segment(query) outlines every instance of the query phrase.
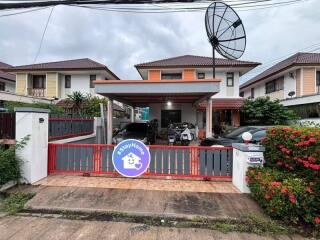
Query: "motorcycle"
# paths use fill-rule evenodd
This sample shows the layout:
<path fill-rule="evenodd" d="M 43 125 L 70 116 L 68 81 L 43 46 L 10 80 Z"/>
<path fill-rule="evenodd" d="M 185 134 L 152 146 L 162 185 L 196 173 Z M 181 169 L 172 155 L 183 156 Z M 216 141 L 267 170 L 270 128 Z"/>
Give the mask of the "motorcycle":
<path fill-rule="evenodd" d="M 188 129 L 188 124 L 183 124 L 183 129 L 180 135 L 180 137 L 181 145 L 186 146 L 188 146 L 193 139 L 193 137 L 189 128 Z"/>
<path fill-rule="evenodd" d="M 176 134 L 177 134 L 175 130 L 176 129 L 174 129 L 172 124 L 170 124 L 168 128 L 168 144 L 170 145 L 174 145 L 176 141 L 176 136 L 177 138 Z"/>

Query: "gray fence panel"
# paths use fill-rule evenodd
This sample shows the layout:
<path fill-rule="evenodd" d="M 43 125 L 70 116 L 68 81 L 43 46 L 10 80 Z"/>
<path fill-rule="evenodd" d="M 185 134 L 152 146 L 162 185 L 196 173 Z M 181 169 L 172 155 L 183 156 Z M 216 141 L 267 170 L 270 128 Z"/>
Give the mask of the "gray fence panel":
<path fill-rule="evenodd" d="M 151 156 L 149 168 L 150 173 L 155 173 L 155 166 L 156 150 L 154 149 L 150 149 L 150 156 Z"/>
<path fill-rule="evenodd" d="M 186 149 L 185 151 L 184 149 L 184 174 L 190 174 L 190 161 L 191 163 L 190 154 L 190 149 Z"/>
<path fill-rule="evenodd" d="M 108 159 L 109 161 L 108 156 L 108 149 L 106 148 L 102 148 L 101 153 L 102 151 L 102 157 L 101 155 L 102 159 L 102 171 L 108 172 Z"/>
<path fill-rule="evenodd" d="M 232 176 L 233 168 L 233 150 L 228 150 L 228 175 L 231 176 Z"/>
<path fill-rule="evenodd" d="M 201 149 L 200 150 L 200 175 L 206 175 L 206 165 L 207 159 L 206 161 L 207 153 L 206 155 L 207 150 Z"/>
<path fill-rule="evenodd" d="M 170 151 L 170 174 L 175 174 L 176 172 L 176 153 L 175 149 L 170 149 L 169 153 Z"/>
<path fill-rule="evenodd" d="M 177 149 L 177 162 L 176 160 L 177 164 L 177 174 L 182 174 L 183 172 L 183 151 L 185 151 L 181 149 Z"/>
<path fill-rule="evenodd" d="M 169 173 L 169 169 L 170 153 L 170 149 L 163 149 L 162 154 L 163 152 L 163 172 L 164 174 L 168 174 Z"/>
<path fill-rule="evenodd" d="M 221 150 L 221 175 L 223 176 L 227 176 L 227 169 L 228 159 L 228 155 L 226 150 Z"/>
<path fill-rule="evenodd" d="M 213 162 L 214 170 L 214 174 L 212 175 L 216 176 L 220 176 L 221 165 L 221 161 L 220 156 L 221 158 L 220 151 L 221 150 L 215 150 L 214 153 L 214 164 Z"/>
<path fill-rule="evenodd" d="M 162 149 L 157 149 L 156 152 L 155 156 L 156 156 L 155 160 L 156 166 L 155 165 L 156 169 L 156 173 L 161 174 L 162 172 Z"/>
<path fill-rule="evenodd" d="M 206 175 L 208 176 L 212 176 L 214 171 L 214 163 L 215 159 L 214 157 L 215 151 L 213 150 L 209 150 L 205 151 L 207 152 L 207 166 L 206 164 L 207 171 Z"/>

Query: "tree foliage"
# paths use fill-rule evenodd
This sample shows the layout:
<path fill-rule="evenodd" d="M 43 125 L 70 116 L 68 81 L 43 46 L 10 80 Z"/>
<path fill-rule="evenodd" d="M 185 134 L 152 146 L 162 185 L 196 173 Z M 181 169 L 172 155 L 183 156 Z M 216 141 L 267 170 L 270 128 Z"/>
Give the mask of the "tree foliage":
<path fill-rule="evenodd" d="M 60 114 L 64 112 L 63 108 L 60 107 L 53 104 L 41 103 L 27 103 L 11 101 L 5 101 L 4 104 L 4 108 L 8 109 L 9 112 L 14 112 L 14 108 L 19 107 L 29 107 L 36 108 L 49 109 L 50 111 L 50 113 L 56 114 Z"/>
<path fill-rule="evenodd" d="M 242 108 L 242 112 L 245 122 L 249 124 L 273 125 L 277 125 L 286 124 L 287 121 L 296 119 L 296 113 L 291 110 L 281 104 L 279 100 L 272 100 L 268 97 L 260 97 L 255 99 L 249 99 L 245 100 L 244 106 Z"/>

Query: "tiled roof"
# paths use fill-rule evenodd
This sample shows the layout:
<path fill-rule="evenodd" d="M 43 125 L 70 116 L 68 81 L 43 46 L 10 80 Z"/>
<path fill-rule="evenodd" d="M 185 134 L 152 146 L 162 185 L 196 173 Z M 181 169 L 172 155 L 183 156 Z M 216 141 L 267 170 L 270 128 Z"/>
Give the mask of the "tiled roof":
<path fill-rule="evenodd" d="M 320 53 L 301 53 L 299 52 L 280 62 L 274 65 L 265 71 L 253 78 L 244 83 L 239 88 L 243 88 L 248 86 L 254 83 L 269 77 L 286 69 L 293 66 L 300 65 L 320 64 Z"/>
<path fill-rule="evenodd" d="M 85 58 L 81 59 L 68 60 L 52 62 L 34 64 L 28 65 L 24 65 L 12 67 L 9 67 L 6 71 L 10 72 L 19 71 L 26 71 L 30 70 L 35 71 L 59 70 L 104 70 L 108 72 L 116 78 L 114 79 L 119 79 L 117 76 L 104 65 L 88 58 Z"/>
<path fill-rule="evenodd" d="M 12 67 L 11 65 L 1 62 L 0 63 L 0 77 L 1 79 L 5 79 L 9 81 L 15 81 L 15 75 L 13 74 L 7 73 L 2 71 L 1 69 L 5 68 Z"/>
<path fill-rule="evenodd" d="M 212 101 L 213 105 L 213 109 L 219 110 L 222 109 L 239 109 L 243 106 L 244 102 L 244 99 L 242 98 L 213 98 Z M 203 102 L 199 104 L 199 108 L 204 109 L 206 108 L 206 102 Z"/>
<path fill-rule="evenodd" d="M 211 67 L 212 65 L 212 58 L 210 57 L 199 56 L 189 55 L 183 55 L 185 56 L 181 56 L 170 58 L 160 60 L 151 62 L 143 63 L 135 65 L 135 67 L 139 69 L 139 68 L 160 67 L 184 67 L 188 66 L 188 67 L 192 66 L 205 67 Z M 228 67 L 232 66 L 255 67 L 259 65 L 261 63 L 238 60 L 233 60 L 218 58 L 216 58 L 216 66 L 221 67 L 228 66 Z"/>

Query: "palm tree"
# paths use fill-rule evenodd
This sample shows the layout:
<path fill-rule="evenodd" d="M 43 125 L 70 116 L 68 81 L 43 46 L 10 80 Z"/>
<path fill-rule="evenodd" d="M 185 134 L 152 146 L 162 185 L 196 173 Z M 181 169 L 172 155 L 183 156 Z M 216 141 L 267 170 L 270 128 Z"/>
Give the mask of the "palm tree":
<path fill-rule="evenodd" d="M 86 99 L 85 95 L 83 94 L 79 91 L 76 91 L 71 94 L 67 95 L 69 100 L 71 100 L 74 104 L 77 109 L 79 115 L 81 116 L 81 109 L 82 105 Z"/>

